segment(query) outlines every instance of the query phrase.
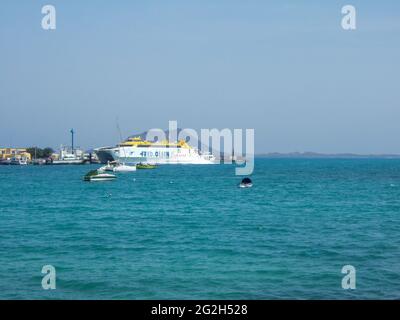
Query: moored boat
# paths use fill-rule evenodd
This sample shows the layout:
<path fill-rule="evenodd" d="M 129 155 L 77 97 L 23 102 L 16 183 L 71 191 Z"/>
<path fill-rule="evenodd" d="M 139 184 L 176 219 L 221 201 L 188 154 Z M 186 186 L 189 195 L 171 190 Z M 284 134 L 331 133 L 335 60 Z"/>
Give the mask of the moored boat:
<path fill-rule="evenodd" d="M 35 165 L 45 165 L 46 163 L 46 159 L 34 159 L 33 161 L 32 159 L 32 164 Z"/>
<path fill-rule="evenodd" d="M 114 172 L 133 172 L 137 170 L 136 166 L 131 166 L 123 164 L 121 164 L 117 165 L 114 169 Z"/>
<path fill-rule="evenodd" d="M 132 165 L 128 165 L 122 164 L 118 162 L 114 161 L 110 162 L 108 162 L 107 165 L 102 167 L 97 170 L 101 171 L 118 172 L 132 172 L 136 171 L 136 166 Z"/>
<path fill-rule="evenodd" d="M 253 184 L 251 179 L 246 177 L 246 178 L 243 179 L 239 185 L 240 188 L 250 188 L 254 185 Z"/>
<path fill-rule="evenodd" d="M 11 159 L 0 159 L 0 165 L 10 165 L 11 163 Z"/>
<path fill-rule="evenodd" d="M 137 169 L 155 169 L 157 166 L 153 164 L 145 163 L 138 163 L 136 166 Z"/>
<path fill-rule="evenodd" d="M 61 149 L 59 158 L 57 159 L 52 159 L 52 162 L 51 160 L 50 164 L 57 165 L 75 165 L 84 164 L 85 162 L 83 158 L 76 155 L 77 154 L 72 153 L 68 153 Z"/>
<path fill-rule="evenodd" d="M 26 157 L 13 157 L 12 159 L 11 157 L 10 164 L 13 165 L 27 165 L 28 163 L 28 161 Z"/>
<path fill-rule="evenodd" d="M 116 179 L 116 176 L 112 174 L 104 173 L 100 172 L 97 170 L 90 170 L 84 177 L 84 181 L 92 182 L 95 181 L 111 181 Z"/>
<path fill-rule="evenodd" d="M 84 164 L 89 161 L 84 158 L 84 153 L 79 147 L 75 147 L 74 144 L 74 136 L 75 132 L 72 128 L 71 131 L 71 147 L 69 148 L 70 147 L 61 146 L 59 154 L 54 154 L 52 155 L 51 160 L 48 164 L 57 165 L 75 165 Z"/>

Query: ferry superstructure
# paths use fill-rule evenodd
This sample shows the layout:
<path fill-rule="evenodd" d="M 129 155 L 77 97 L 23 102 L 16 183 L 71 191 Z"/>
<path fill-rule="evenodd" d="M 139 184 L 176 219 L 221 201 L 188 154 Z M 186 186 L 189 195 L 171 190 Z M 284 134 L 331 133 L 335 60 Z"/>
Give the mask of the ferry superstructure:
<path fill-rule="evenodd" d="M 109 147 L 96 149 L 95 151 L 99 159 L 103 163 L 107 163 L 107 161 L 118 161 L 121 163 L 132 164 L 143 163 L 166 164 L 215 164 L 215 157 L 211 154 L 201 154 L 197 149 L 193 148 L 183 140 L 175 142 L 171 142 L 167 140 L 160 141 L 155 142 L 144 140 L 140 137 L 132 137 L 113 148 L 109 148 Z"/>

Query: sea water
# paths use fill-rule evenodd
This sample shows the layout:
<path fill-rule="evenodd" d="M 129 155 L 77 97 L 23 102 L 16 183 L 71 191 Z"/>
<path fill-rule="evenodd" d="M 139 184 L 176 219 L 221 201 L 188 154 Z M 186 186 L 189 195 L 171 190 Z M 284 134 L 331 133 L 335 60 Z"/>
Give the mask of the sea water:
<path fill-rule="evenodd" d="M 380 299 L 398 299 L 400 295 L 400 160 L 390 159 L 256 159 L 252 189 L 237 188 L 242 177 L 235 176 L 234 165 L 165 165 L 153 170 L 139 170 L 133 173 L 120 174 L 115 182 L 82 182 L 84 173 L 99 166 L 0 166 L 0 299 Z M 356 268 L 356 290 L 343 290 L 341 268 L 350 264 Z M 42 290 L 43 265 L 53 265 L 56 270 L 56 290 Z"/>

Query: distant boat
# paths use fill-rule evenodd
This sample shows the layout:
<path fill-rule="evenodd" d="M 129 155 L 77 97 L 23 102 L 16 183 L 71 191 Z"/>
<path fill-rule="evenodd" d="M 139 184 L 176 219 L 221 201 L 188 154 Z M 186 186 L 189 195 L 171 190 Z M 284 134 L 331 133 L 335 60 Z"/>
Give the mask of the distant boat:
<path fill-rule="evenodd" d="M 46 159 L 34 159 L 32 162 L 33 165 L 45 165 L 46 163 Z"/>
<path fill-rule="evenodd" d="M 239 185 L 240 188 L 250 188 L 254 185 L 253 184 L 251 179 L 246 177 L 246 178 L 243 179 Z"/>
<path fill-rule="evenodd" d="M 157 167 L 156 165 L 147 163 L 138 163 L 136 166 L 137 169 L 153 169 Z"/>
<path fill-rule="evenodd" d="M 97 170 L 93 170 L 89 172 L 84 176 L 84 181 L 92 182 L 95 181 L 108 181 L 115 180 L 116 178 L 116 176 L 112 174 L 104 173 L 100 172 Z"/>
<path fill-rule="evenodd" d="M 120 164 L 118 165 L 114 168 L 114 172 L 133 172 L 137 170 L 136 166 L 129 166 L 124 164 Z"/>
<path fill-rule="evenodd" d="M 11 157 L 10 164 L 13 165 L 27 165 L 28 163 L 28 159 L 25 157 L 13 157 L 12 159 Z"/>
<path fill-rule="evenodd" d="M 60 152 L 57 158 L 52 160 L 49 164 L 58 165 L 67 165 L 84 164 L 86 161 L 83 156 L 83 151 L 78 148 L 74 148 L 74 134 L 75 132 L 72 128 L 70 132 L 71 134 L 71 148 L 63 147 L 60 148 Z"/>
<path fill-rule="evenodd" d="M 11 163 L 11 159 L 1 159 L 0 161 L 0 165 L 10 165 Z"/>
<path fill-rule="evenodd" d="M 99 171 L 122 172 L 132 172 L 136 171 L 136 166 L 132 166 L 119 163 L 119 162 L 114 161 L 112 162 L 108 162 L 107 165 L 100 168 Z"/>
<path fill-rule="evenodd" d="M 85 160 L 73 154 L 66 153 L 60 158 L 51 162 L 51 164 L 56 165 L 63 165 L 84 164 L 85 162 Z"/>

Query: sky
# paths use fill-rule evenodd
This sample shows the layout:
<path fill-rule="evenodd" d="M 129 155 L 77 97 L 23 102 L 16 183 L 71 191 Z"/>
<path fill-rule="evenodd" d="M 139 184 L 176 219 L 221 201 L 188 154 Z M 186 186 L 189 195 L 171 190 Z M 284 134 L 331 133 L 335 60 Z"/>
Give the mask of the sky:
<path fill-rule="evenodd" d="M 120 139 L 117 122 L 124 137 L 153 128 L 168 128 L 168 120 L 176 120 L 180 128 L 255 129 L 255 153 L 309 151 L 331 153 L 349 152 L 367 154 L 400 153 L 400 1 L 377 1 L 326 1 L 204 0 L 198 1 L 176 0 L 107 1 L 97 0 L 1 0 L 0 5 L 0 146 L 49 146 L 55 148 L 70 141 L 70 129 L 74 127 L 76 143 L 83 148 L 115 145 Z M 341 7 L 350 3 L 356 8 L 357 30 L 343 30 Z M 43 30 L 41 9 L 46 3 L 56 7 L 56 30 Z"/>

